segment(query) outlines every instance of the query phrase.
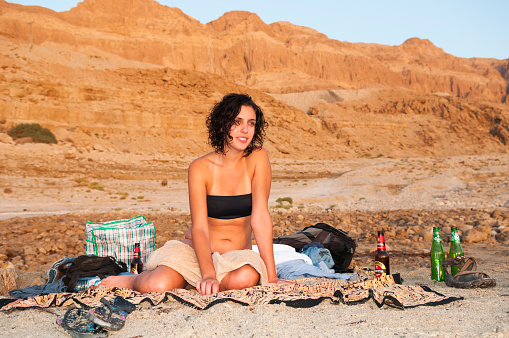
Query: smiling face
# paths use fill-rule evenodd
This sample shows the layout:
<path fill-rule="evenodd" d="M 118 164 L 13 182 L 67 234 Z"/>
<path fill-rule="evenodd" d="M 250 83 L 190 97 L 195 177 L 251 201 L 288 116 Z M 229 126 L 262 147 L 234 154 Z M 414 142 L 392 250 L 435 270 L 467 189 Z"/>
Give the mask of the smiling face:
<path fill-rule="evenodd" d="M 229 134 L 232 139 L 228 143 L 228 148 L 232 150 L 243 151 L 248 147 L 252 140 L 255 132 L 256 120 L 256 114 L 254 109 L 250 106 L 241 106 L 240 111 L 230 129 L 230 133 Z"/>
<path fill-rule="evenodd" d="M 222 100 L 216 103 L 208 115 L 206 123 L 209 135 L 209 144 L 214 148 L 215 152 L 223 154 L 231 150 L 236 149 L 244 151 L 244 156 L 249 156 L 254 149 L 263 147 L 265 135 L 265 131 L 269 124 L 265 120 L 263 112 L 260 107 L 253 102 L 249 95 L 231 93 L 224 96 Z"/>

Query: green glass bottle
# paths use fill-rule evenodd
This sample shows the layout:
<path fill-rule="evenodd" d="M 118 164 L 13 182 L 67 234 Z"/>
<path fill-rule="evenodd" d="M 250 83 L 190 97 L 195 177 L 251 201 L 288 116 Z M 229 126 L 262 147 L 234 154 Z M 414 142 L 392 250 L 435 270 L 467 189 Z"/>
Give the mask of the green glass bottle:
<path fill-rule="evenodd" d="M 451 227 L 451 240 L 450 245 L 449 258 L 454 258 L 462 256 L 464 256 L 464 254 L 460 241 L 460 239 L 459 235 L 457 231 L 457 227 Z M 451 274 L 454 275 L 460 271 L 460 267 L 456 265 L 452 265 L 451 268 Z"/>
<path fill-rule="evenodd" d="M 440 234 L 440 230 L 439 227 L 433 227 L 433 239 L 431 248 L 430 252 L 431 258 L 431 279 L 441 282 L 441 281 L 445 281 L 445 270 L 442 264 L 445 258 L 445 254 Z"/>

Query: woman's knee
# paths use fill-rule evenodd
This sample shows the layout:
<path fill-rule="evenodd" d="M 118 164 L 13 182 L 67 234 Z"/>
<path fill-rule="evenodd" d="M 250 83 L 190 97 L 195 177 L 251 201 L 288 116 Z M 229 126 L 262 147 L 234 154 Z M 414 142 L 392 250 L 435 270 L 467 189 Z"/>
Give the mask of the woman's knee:
<path fill-rule="evenodd" d="M 175 288 L 170 281 L 167 281 L 160 278 L 147 278 L 146 280 L 142 280 L 140 284 L 138 289 L 141 293 L 152 292 L 162 292 L 169 291 Z"/>
<path fill-rule="evenodd" d="M 230 289 L 241 289 L 251 287 L 257 285 L 260 277 L 259 273 L 251 265 L 245 265 L 229 273 L 232 274 L 229 276 L 227 288 Z"/>
<path fill-rule="evenodd" d="M 143 293 L 148 292 L 163 292 L 172 290 L 178 288 L 184 288 L 186 283 L 182 276 L 172 269 L 165 267 L 159 267 L 153 270 L 143 278 L 139 278 L 139 284 L 136 289 Z"/>

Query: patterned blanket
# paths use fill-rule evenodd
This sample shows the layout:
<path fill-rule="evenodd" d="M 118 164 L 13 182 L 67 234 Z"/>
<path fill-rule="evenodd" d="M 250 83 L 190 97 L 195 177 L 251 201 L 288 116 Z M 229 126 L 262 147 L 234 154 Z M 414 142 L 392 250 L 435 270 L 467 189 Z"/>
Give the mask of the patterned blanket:
<path fill-rule="evenodd" d="M 288 306 L 297 307 L 312 307 L 327 299 L 335 303 L 353 304 L 373 300 L 378 307 L 389 306 L 401 309 L 410 308 L 418 306 L 432 306 L 446 304 L 463 298 L 449 297 L 436 292 L 424 286 L 415 286 L 396 284 L 392 275 L 377 279 L 370 279 L 354 282 L 347 282 L 343 280 L 320 278 L 310 278 L 297 280 L 295 285 L 279 285 L 271 284 L 239 290 L 226 291 L 210 296 L 203 296 L 195 290 L 178 289 L 162 293 L 147 293 L 143 294 L 129 289 L 98 287 L 92 287 L 81 293 L 61 293 L 44 295 L 33 297 L 23 300 L 0 300 L 0 311 L 8 311 L 16 309 L 38 308 L 45 308 L 53 306 L 66 306 L 75 305 L 83 307 L 92 307 L 101 306 L 100 300 L 102 297 L 113 298 L 120 295 L 133 304 L 137 305 L 144 301 L 156 305 L 168 301 L 176 301 L 194 308 L 204 310 L 216 304 L 229 301 L 245 305 L 270 304 L 284 303 Z"/>

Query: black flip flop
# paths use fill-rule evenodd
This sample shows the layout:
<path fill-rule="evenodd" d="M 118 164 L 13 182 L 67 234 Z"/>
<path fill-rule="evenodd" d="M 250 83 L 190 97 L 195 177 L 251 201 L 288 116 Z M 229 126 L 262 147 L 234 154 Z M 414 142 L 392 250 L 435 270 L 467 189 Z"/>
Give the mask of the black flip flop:
<path fill-rule="evenodd" d="M 65 329 L 71 336 L 76 338 L 97 337 L 108 337 L 108 332 L 101 327 L 94 323 L 90 321 L 87 317 L 88 310 L 83 309 L 75 307 L 68 309 L 63 318 L 57 317 L 56 323 Z"/>
<path fill-rule="evenodd" d="M 135 305 L 131 304 L 123 298 L 118 295 L 112 302 L 103 297 L 101 301 L 106 307 L 97 307 L 92 309 L 88 311 L 86 315 L 87 319 L 96 324 L 108 330 L 119 331 L 125 324 L 126 316 L 130 313 L 136 309 Z"/>

